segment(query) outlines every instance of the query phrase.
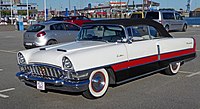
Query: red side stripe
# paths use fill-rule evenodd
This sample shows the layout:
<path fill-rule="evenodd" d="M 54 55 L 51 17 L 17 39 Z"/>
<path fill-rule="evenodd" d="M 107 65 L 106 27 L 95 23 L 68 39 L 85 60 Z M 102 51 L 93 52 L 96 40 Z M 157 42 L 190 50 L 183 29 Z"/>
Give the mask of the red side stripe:
<path fill-rule="evenodd" d="M 116 71 L 126 69 L 130 67 L 132 67 L 142 65 L 144 64 L 153 62 L 158 61 L 158 56 L 156 55 L 152 56 L 151 56 L 143 58 L 133 60 L 129 61 L 116 64 L 115 64 L 111 66 L 115 72 Z M 163 60 L 176 57 L 188 54 L 195 53 L 195 49 L 187 49 L 189 50 L 185 50 L 173 52 L 162 54 L 160 56 L 160 60 Z"/>
<path fill-rule="evenodd" d="M 130 67 L 132 67 L 144 64 L 153 62 L 158 61 L 158 56 L 156 55 L 152 56 L 151 56 L 143 58 L 133 60 L 126 62 L 124 62 L 110 66 L 112 67 L 114 71 L 116 71 L 129 68 Z"/>
<path fill-rule="evenodd" d="M 160 55 L 160 59 L 163 60 L 176 57 L 188 54 L 194 53 L 195 52 L 194 49 L 187 49 L 189 50 L 184 50 L 173 52 L 162 54 Z"/>

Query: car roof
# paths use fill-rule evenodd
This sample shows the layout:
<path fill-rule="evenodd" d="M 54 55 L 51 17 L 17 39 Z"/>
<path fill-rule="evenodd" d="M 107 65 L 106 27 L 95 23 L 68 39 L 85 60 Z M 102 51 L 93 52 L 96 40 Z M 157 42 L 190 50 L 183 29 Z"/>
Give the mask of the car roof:
<path fill-rule="evenodd" d="M 79 26 L 75 24 L 70 22 L 58 21 L 45 21 L 47 22 L 43 22 L 35 24 L 33 25 L 50 25 L 60 23 L 65 23 L 72 24 L 77 26 Z"/>
<path fill-rule="evenodd" d="M 120 25 L 126 28 L 127 27 L 131 26 L 144 25 L 148 25 L 154 27 L 160 34 L 160 35 L 168 37 L 172 37 L 165 29 L 161 24 L 151 19 L 109 19 L 107 20 L 99 20 L 91 22 L 87 22 L 83 24 L 85 25 L 82 26 L 91 25 L 96 25 L 96 24 L 100 25 L 98 24 L 102 25 L 100 24 L 113 25 Z"/>
<path fill-rule="evenodd" d="M 146 13 L 151 12 L 168 12 L 173 13 L 178 11 L 170 10 L 154 10 L 152 11 L 146 11 Z"/>

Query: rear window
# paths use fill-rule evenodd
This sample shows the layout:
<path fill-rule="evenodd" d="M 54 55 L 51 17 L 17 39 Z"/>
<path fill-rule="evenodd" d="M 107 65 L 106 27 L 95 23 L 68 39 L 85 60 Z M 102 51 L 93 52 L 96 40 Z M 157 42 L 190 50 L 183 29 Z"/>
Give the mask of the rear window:
<path fill-rule="evenodd" d="M 45 26 L 43 25 L 31 25 L 27 30 L 27 32 L 38 32 L 45 28 Z"/>
<path fill-rule="evenodd" d="M 175 13 L 163 13 L 163 19 L 175 19 L 174 14 Z"/>
<path fill-rule="evenodd" d="M 159 12 L 147 12 L 146 14 L 146 18 L 149 19 L 159 19 Z"/>

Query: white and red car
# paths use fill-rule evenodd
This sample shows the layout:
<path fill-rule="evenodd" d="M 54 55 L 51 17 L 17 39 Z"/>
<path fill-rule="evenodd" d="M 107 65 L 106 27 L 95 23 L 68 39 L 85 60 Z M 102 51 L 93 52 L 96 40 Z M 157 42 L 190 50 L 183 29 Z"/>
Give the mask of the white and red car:
<path fill-rule="evenodd" d="M 16 75 L 19 79 L 29 86 L 33 86 L 40 90 L 47 90 L 49 89 L 73 92 L 83 92 L 83 95 L 88 98 L 98 98 L 103 96 L 106 92 L 109 86 L 123 83 L 137 78 L 143 76 L 160 71 L 165 71 L 166 74 L 171 75 L 177 74 L 181 65 L 186 62 L 196 57 L 196 46 L 195 39 L 191 38 L 174 38 L 164 29 L 162 25 L 152 20 L 144 19 L 119 19 L 113 20 L 106 20 L 90 22 L 84 25 L 80 31 L 77 41 L 63 44 L 59 44 L 21 51 L 17 55 L 18 63 L 20 70 Z"/>

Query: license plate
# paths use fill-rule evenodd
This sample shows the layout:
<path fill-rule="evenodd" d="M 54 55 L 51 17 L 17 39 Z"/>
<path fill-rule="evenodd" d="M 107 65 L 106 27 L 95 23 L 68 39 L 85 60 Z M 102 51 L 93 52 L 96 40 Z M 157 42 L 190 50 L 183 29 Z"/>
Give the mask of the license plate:
<path fill-rule="evenodd" d="M 33 46 L 32 45 L 34 44 L 30 43 L 25 43 L 25 45 Z"/>
<path fill-rule="evenodd" d="M 43 82 L 37 81 L 37 89 L 41 90 L 45 90 L 45 82 Z"/>

